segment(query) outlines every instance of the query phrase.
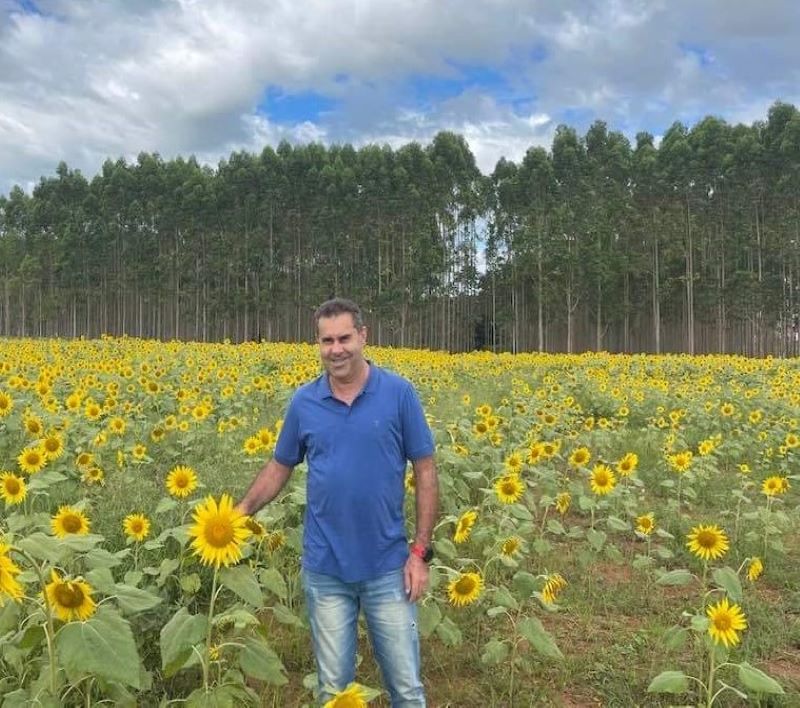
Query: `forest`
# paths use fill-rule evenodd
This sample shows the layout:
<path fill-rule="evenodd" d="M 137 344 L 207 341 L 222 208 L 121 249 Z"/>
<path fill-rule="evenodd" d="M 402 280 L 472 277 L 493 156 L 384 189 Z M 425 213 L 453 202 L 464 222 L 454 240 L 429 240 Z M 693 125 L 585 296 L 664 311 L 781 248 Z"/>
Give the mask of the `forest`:
<path fill-rule="evenodd" d="M 440 131 L 427 145 L 267 145 L 260 154 L 236 152 L 213 167 L 189 158 L 142 153 L 134 160 L 108 159 L 91 179 L 61 161 L 53 176 L 43 176 L 30 194 L 18 186 L 0 199 L 0 337 L 98 337 L 104 334 L 166 340 L 229 341 L 310 341 L 313 337 L 314 306 L 333 295 L 350 296 L 366 309 L 371 343 L 452 351 L 633 352 L 737 353 L 752 356 L 800 354 L 800 112 L 791 104 L 775 102 L 762 122 L 734 125 L 710 116 L 690 127 L 676 121 L 658 138 L 641 131 L 634 142 L 598 120 L 582 135 L 567 125 L 557 127 L 550 149 L 532 145 L 519 163 L 501 158 L 490 175 L 482 174 L 464 137 Z"/>

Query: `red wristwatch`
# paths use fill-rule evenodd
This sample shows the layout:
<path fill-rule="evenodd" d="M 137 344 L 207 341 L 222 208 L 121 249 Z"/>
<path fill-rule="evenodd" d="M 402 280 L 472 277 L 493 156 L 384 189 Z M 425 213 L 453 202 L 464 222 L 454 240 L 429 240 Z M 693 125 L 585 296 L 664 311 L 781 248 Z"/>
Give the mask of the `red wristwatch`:
<path fill-rule="evenodd" d="M 433 556 L 433 549 L 430 547 L 426 547 L 420 544 L 413 543 L 410 548 L 410 553 L 416 556 L 422 560 L 426 563 L 428 563 L 432 560 Z"/>

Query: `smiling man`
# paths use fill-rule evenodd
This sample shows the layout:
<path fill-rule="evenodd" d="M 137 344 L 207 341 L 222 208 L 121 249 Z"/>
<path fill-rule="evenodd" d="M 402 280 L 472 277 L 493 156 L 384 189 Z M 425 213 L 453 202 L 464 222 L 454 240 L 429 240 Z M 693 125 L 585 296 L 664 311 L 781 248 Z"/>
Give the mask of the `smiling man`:
<path fill-rule="evenodd" d="M 355 680 L 358 614 L 364 610 L 371 642 L 394 707 L 426 706 L 421 676 L 415 603 L 427 587 L 431 536 L 438 509 L 438 485 L 432 436 L 415 390 L 409 381 L 375 365 L 363 356 L 368 334 L 359 307 L 350 300 L 338 298 L 323 303 L 314 314 L 323 375 L 299 388 L 289 404 L 274 455 L 254 481 L 238 508 L 251 515 L 280 492 L 295 466 L 305 459 L 308 467 L 302 570 L 319 681 L 319 701 L 323 702 Z M 415 474 L 416 520 L 414 541 L 409 548 L 404 519 L 405 468 L 410 460 Z"/>

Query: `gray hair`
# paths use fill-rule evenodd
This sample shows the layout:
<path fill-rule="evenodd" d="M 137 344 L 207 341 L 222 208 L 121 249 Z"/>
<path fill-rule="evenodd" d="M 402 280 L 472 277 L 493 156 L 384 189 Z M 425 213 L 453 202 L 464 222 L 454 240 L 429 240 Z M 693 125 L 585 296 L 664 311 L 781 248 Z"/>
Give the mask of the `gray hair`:
<path fill-rule="evenodd" d="M 356 303 L 349 299 L 337 297 L 326 301 L 317 308 L 314 314 L 314 319 L 315 327 L 318 332 L 318 324 L 320 319 L 334 317 L 344 314 L 351 314 L 355 328 L 361 330 L 364 326 L 362 311 Z"/>

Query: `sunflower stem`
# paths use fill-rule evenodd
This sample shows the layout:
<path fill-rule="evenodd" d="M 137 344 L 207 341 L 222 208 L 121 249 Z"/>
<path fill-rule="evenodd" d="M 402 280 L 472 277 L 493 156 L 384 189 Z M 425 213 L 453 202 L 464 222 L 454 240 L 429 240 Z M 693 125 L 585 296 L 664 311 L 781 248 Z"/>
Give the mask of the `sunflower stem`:
<path fill-rule="evenodd" d="M 763 557 L 766 558 L 767 556 L 768 541 L 769 529 L 769 522 L 771 507 L 772 498 L 768 496 L 767 502 L 764 525 L 764 544 Z"/>
<path fill-rule="evenodd" d="M 706 688 L 707 694 L 707 699 L 706 708 L 711 708 L 716 697 L 717 696 L 713 693 L 714 687 L 715 661 L 716 650 L 713 646 L 710 652 L 710 661 L 708 679 Z"/>
<path fill-rule="evenodd" d="M 202 661 L 205 693 L 209 693 L 209 682 L 210 652 L 212 639 L 214 610 L 217 593 L 217 586 L 219 566 L 215 565 L 213 577 L 208 619 L 208 625 L 206 641 L 206 651 Z"/>
<path fill-rule="evenodd" d="M 42 588 L 42 596 L 45 608 L 46 621 L 43 627 L 46 636 L 50 671 L 50 690 L 55 699 L 57 696 L 57 670 L 55 650 L 53 643 L 55 634 L 52 609 L 46 591 L 46 579 L 44 575 L 43 568 L 38 565 L 32 556 L 23 550 L 17 547 L 12 547 L 13 550 L 27 559 L 36 572 Z"/>

